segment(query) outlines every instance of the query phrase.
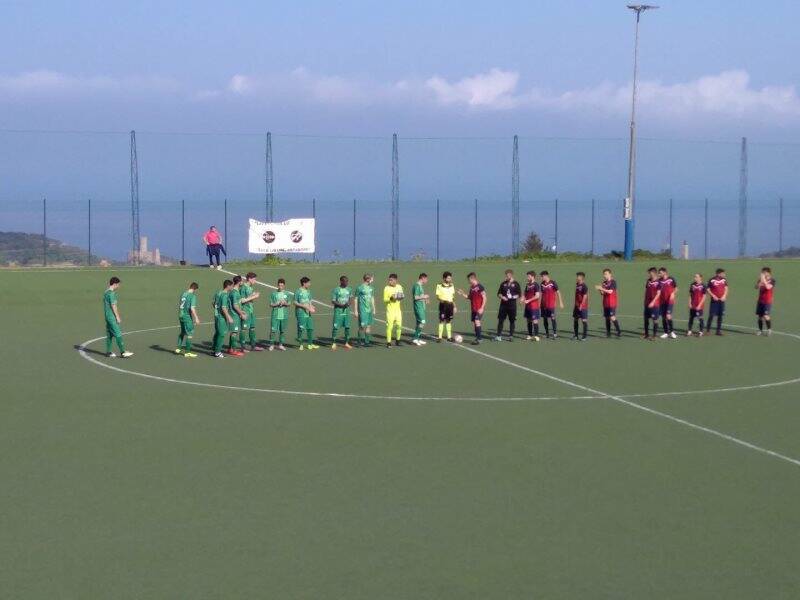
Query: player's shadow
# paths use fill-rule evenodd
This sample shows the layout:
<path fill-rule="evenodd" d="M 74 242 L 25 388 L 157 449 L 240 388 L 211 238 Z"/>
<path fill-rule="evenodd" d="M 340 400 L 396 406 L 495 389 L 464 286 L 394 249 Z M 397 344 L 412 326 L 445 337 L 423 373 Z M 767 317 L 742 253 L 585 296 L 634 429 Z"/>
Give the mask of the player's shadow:
<path fill-rule="evenodd" d="M 75 344 L 74 347 L 75 350 L 81 350 L 88 354 L 92 354 L 105 357 L 106 353 L 102 351 L 86 347 L 79 344 Z"/>

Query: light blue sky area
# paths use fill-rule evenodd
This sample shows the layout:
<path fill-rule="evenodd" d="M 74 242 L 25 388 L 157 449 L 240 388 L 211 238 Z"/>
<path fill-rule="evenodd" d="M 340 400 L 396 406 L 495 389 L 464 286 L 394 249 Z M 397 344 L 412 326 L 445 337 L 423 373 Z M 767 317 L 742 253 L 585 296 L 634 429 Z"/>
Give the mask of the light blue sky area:
<path fill-rule="evenodd" d="M 605 0 L 562 2 L 237 2 L 226 5 L 208 2 L 0 2 L 0 130 L 138 131 L 143 202 L 216 201 L 224 197 L 258 206 L 263 196 L 263 132 L 274 131 L 275 197 L 285 207 L 306 205 L 310 198 L 348 203 L 353 197 L 379 203 L 389 198 L 391 132 L 401 134 L 401 193 L 404 202 L 455 201 L 509 202 L 512 134 L 520 134 L 522 199 L 531 202 L 602 200 L 612 206 L 624 196 L 634 20 L 624 3 Z M 670 196 L 691 206 L 706 198 L 735 204 L 738 192 L 739 138 L 750 138 L 750 191 L 754 203 L 772 206 L 779 196 L 800 201 L 800 100 L 796 88 L 800 73 L 799 3 L 778 0 L 765 9 L 758 2 L 662 1 L 662 9 L 644 14 L 642 24 L 639 198 L 642 205 L 662 206 Z M 46 194 L 53 202 L 126 201 L 129 192 L 127 135 L 13 133 L 0 131 L 0 204 L 37 201 Z M 249 132 L 257 135 L 162 135 L 155 132 Z M 376 137 L 381 139 L 302 138 L 279 134 Z M 493 138 L 434 141 L 419 137 Z"/>

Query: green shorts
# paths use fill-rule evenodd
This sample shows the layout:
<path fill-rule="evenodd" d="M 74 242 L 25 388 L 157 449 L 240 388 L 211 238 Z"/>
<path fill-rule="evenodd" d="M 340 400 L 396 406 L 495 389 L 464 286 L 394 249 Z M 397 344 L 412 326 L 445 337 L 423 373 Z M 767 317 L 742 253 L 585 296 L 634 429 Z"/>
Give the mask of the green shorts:
<path fill-rule="evenodd" d="M 414 307 L 414 315 L 417 323 L 422 324 L 426 324 L 426 314 L 425 310 L 420 308 Z"/>
<path fill-rule="evenodd" d="M 232 315 L 233 322 L 228 324 L 228 331 L 231 333 L 238 333 L 242 328 L 242 322 L 240 317 L 237 313 L 236 316 Z"/>
<path fill-rule="evenodd" d="M 118 323 L 116 321 L 112 321 L 106 320 L 106 332 L 108 336 L 115 337 L 121 337 L 122 333 Z"/>
<path fill-rule="evenodd" d="M 358 314 L 359 326 L 363 328 L 370 326 L 374 323 L 374 316 L 372 311 L 367 312 L 363 311 Z"/>
<path fill-rule="evenodd" d="M 313 320 L 310 314 L 300 313 L 296 314 L 297 324 L 298 329 L 313 329 Z"/>
<path fill-rule="evenodd" d="M 282 333 L 286 331 L 286 325 L 288 321 L 288 318 L 278 318 L 275 316 L 271 316 L 270 330 L 273 332 L 280 332 Z"/>
<path fill-rule="evenodd" d="M 228 324 L 226 320 L 223 315 L 219 315 L 215 317 L 215 333 L 224 335 L 224 334 L 228 333 Z"/>
<path fill-rule="evenodd" d="M 256 317 L 254 311 L 244 311 L 248 315 L 246 320 L 243 324 L 243 328 L 254 329 L 256 328 Z"/>
<path fill-rule="evenodd" d="M 349 311 L 339 311 L 335 310 L 333 317 L 333 329 L 344 328 L 350 329 L 351 316 Z"/>
<path fill-rule="evenodd" d="M 186 337 L 191 337 L 193 334 L 195 328 L 193 319 L 190 317 L 180 317 L 179 320 L 180 332 L 181 336 Z"/>

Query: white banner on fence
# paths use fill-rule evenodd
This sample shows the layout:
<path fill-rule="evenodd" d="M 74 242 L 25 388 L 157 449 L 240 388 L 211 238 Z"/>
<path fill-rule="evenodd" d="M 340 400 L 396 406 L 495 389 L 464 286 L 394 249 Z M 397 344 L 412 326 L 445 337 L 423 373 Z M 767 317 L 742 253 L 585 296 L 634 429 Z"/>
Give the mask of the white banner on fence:
<path fill-rule="evenodd" d="M 315 253 L 315 218 L 291 219 L 277 223 L 266 223 L 250 218 L 249 223 L 249 252 L 255 254 L 294 253 Z"/>

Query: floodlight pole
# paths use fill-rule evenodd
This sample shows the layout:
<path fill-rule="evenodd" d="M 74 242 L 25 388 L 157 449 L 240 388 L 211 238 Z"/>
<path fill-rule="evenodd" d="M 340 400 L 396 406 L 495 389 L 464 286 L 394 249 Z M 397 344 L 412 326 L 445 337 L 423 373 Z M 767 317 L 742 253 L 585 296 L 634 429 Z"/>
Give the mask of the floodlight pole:
<path fill-rule="evenodd" d="M 624 208 L 625 237 L 624 242 L 624 257 L 626 261 L 632 260 L 634 248 L 634 209 L 635 187 L 636 153 L 636 108 L 638 77 L 638 60 L 639 26 L 641 13 L 645 11 L 658 8 L 658 6 L 650 5 L 628 5 L 627 8 L 636 12 L 635 26 L 634 63 L 633 74 L 632 97 L 629 150 L 628 178 L 627 195 L 625 199 Z"/>

